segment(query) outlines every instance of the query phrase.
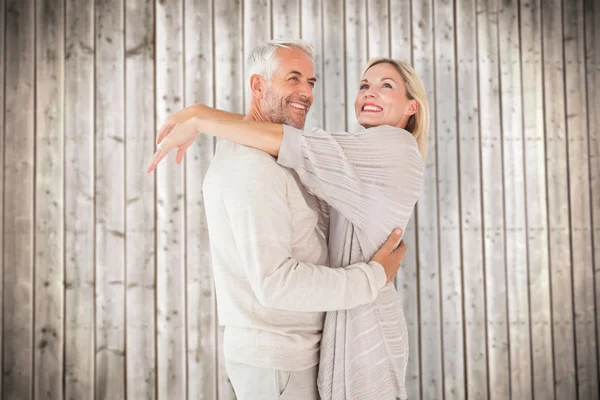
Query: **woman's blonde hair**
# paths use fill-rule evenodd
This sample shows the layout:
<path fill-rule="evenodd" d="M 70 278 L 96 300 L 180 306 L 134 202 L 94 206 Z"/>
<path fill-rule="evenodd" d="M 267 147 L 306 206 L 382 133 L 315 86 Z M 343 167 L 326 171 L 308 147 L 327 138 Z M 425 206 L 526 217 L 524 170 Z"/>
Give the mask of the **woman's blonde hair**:
<path fill-rule="evenodd" d="M 412 133 L 416 140 L 423 159 L 426 159 L 429 136 L 430 118 L 430 111 L 426 92 L 423 84 L 416 72 L 409 64 L 403 61 L 384 57 L 379 57 L 369 60 L 363 70 L 360 76 L 364 76 L 367 70 L 375 65 L 383 63 L 387 63 L 395 67 L 404 80 L 406 91 L 406 95 L 408 99 L 417 101 L 418 105 L 416 113 L 410 117 L 405 128 L 408 132 Z"/>

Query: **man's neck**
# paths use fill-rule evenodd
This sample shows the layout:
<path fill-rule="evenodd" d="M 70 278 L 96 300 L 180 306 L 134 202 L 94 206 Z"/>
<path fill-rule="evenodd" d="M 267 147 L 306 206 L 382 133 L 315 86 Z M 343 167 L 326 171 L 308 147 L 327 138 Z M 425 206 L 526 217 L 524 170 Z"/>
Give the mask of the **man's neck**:
<path fill-rule="evenodd" d="M 256 106 L 256 104 L 252 104 L 249 109 L 244 118 L 244 120 L 254 121 L 261 122 L 270 122 L 270 119 L 261 111 L 259 107 Z"/>

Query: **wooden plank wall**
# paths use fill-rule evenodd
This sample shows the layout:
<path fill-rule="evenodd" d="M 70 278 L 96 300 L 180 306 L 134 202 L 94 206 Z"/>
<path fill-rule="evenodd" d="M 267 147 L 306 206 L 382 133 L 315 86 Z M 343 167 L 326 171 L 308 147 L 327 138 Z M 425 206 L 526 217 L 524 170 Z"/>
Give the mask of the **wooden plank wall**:
<path fill-rule="evenodd" d="M 0 399 L 234 399 L 224 366 L 201 188 L 216 142 L 204 136 L 191 147 L 181 168 L 170 159 L 153 176 L 143 172 L 154 148 L 155 130 L 169 113 L 197 101 L 238 112 L 245 111 L 244 60 L 254 45 L 270 38 L 305 38 L 317 47 L 316 69 L 319 80 L 307 126 L 356 131 L 353 104 L 361 67 L 371 56 L 388 55 L 410 61 L 424 81 L 431 105 L 431 136 L 423 194 L 404 236 L 409 248 L 397 284 L 407 318 L 411 348 L 406 381 L 410 399 L 598 399 L 600 375 L 600 2 L 591 0 L 0 0 L 0 187 L 0 299 Z"/>

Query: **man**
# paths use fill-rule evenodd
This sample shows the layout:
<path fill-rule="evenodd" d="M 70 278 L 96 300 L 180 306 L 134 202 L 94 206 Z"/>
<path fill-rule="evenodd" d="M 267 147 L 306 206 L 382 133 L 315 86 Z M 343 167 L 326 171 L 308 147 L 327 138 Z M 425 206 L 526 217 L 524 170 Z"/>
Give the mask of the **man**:
<path fill-rule="evenodd" d="M 315 201 L 306 191 L 292 171 L 279 166 L 274 158 L 266 153 L 226 141 L 221 141 L 204 181 L 204 197 L 210 239 L 220 324 L 225 326 L 224 351 L 230 380 L 239 399 L 318 399 L 316 380 L 324 312 L 351 308 L 374 301 L 380 290 L 395 277 L 405 250 L 403 245 L 394 251 L 402 235 L 394 232 L 370 263 L 357 263 L 344 268 L 329 269 L 325 237 L 318 228 L 319 218 Z M 312 91 L 315 83 L 312 47 L 301 42 L 272 42 L 257 46 L 248 58 L 249 107 L 245 119 L 280 123 L 302 128 L 313 100 Z"/>

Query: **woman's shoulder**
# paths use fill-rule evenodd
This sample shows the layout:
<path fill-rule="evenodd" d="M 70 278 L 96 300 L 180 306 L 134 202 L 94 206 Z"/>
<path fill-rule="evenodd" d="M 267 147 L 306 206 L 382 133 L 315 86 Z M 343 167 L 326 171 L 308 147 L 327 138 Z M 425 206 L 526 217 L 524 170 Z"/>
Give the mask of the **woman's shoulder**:
<path fill-rule="evenodd" d="M 380 126 L 368 128 L 364 130 L 364 134 L 379 135 L 391 136 L 409 144 L 417 145 L 416 140 L 412 134 L 405 129 L 388 125 L 382 125 Z"/>

